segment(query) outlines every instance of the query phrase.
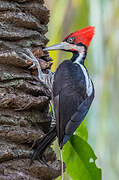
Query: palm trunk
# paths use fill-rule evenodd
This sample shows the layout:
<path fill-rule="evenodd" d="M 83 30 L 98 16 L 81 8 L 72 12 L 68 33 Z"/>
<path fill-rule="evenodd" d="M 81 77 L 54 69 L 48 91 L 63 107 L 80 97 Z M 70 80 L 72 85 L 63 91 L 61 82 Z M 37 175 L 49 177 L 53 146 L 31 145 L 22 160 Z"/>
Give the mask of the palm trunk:
<path fill-rule="evenodd" d="M 49 90 L 44 87 L 38 80 L 36 70 L 29 70 L 30 61 L 23 59 L 20 55 L 24 47 L 27 47 L 33 50 L 34 54 L 41 59 L 42 63 L 42 67 L 45 72 L 50 65 L 48 54 L 43 54 L 41 47 L 46 45 L 48 39 L 44 35 L 47 31 L 47 24 L 49 20 L 49 12 L 45 6 L 43 0 L 0 0 L 0 163 L 0 180 L 11 180 L 28 179 L 32 180 L 45 179 L 53 179 L 60 175 L 60 166 L 56 159 L 54 152 L 49 148 L 46 153 L 46 159 L 51 162 L 49 167 L 44 166 L 37 161 L 34 161 L 33 165 L 29 168 L 29 159 L 32 152 L 32 147 L 35 142 L 43 137 L 45 131 L 47 132 L 50 124 L 51 118 L 48 112 L 48 106 L 50 98 L 50 94 Z"/>

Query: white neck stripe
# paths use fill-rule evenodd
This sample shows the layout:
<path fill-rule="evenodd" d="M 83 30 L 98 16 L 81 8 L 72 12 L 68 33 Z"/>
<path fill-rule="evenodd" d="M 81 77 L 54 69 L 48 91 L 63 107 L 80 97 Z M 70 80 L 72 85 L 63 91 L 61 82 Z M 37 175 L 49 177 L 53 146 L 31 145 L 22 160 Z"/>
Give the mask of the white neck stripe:
<path fill-rule="evenodd" d="M 86 83 L 86 91 L 88 96 L 90 96 L 92 94 L 93 90 L 93 88 L 92 83 L 88 74 L 85 68 L 82 64 L 79 64 L 84 74 Z"/>
<path fill-rule="evenodd" d="M 79 62 L 80 64 L 82 60 L 85 55 L 85 51 L 82 52 L 78 54 L 80 55 L 76 58 L 75 63 L 79 64 Z"/>
<path fill-rule="evenodd" d="M 84 58 L 84 53 L 86 52 L 82 52 L 77 58 L 74 62 L 75 63 L 77 63 L 81 68 L 85 77 L 86 87 L 86 91 L 88 96 L 90 96 L 92 94 L 93 90 L 93 86 L 90 78 L 88 74 L 88 73 L 85 68 L 81 63 L 83 56 Z"/>

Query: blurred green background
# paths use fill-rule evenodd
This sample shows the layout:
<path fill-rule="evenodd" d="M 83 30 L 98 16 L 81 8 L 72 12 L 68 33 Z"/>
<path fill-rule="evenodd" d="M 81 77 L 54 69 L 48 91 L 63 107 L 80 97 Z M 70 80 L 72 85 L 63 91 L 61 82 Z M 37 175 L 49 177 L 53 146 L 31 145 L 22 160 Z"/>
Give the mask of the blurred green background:
<path fill-rule="evenodd" d="M 90 46 L 88 56 L 86 60 L 86 65 L 94 83 L 96 92 L 95 99 L 91 108 L 87 116 L 86 121 L 88 125 L 88 142 L 93 148 L 98 158 L 96 162 L 98 166 L 102 168 L 102 175 L 104 180 L 119 180 L 119 0 L 46 0 L 46 5 L 50 10 L 50 16 L 49 31 L 47 35 L 50 40 L 48 46 L 62 41 L 65 36 L 72 32 L 87 26 L 92 25 L 96 27 L 95 36 Z M 54 60 L 54 64 L 51 70 L 55 71 L 56 67 L 64 60 L 71 57 L 71 54 L 69 53 L 57 51 L 52 51 L 50 55 Z"/>

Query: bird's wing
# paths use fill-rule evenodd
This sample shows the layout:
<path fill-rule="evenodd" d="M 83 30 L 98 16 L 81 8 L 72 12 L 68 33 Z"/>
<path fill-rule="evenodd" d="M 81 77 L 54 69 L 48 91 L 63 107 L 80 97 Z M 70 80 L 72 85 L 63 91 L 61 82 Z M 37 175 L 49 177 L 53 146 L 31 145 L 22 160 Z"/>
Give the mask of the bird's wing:
<path fill-rule="evenodd" d="M 89 109 L 91 104 L 94 97 L 94 94 L 88 97 L 88 96 L 84 99 L 82 101 L 80 94 L 77 93 L 77 91 L 73 91 L 73 92 L 72 96 L 69 92 L 69 96 L 66 96 L 65 93 L 67 90 L 68 89 L 64 89 L 60 92 L 59 97 L 59 114 L 58 118 L 59 118 L 57 122 L 57 130 L 60 147 L 62 148 L 63 146 L 69 139 L 73 134 L 77 128 L 83 120 L 85 117 Z"/>
<path fill-rule="evenodd" d="M 73 114 L 65 127 L 65 130 L 62 144 L 60 145 L 62 149 L 63 146 L 69 139 L 73 134 L 77 128 L 81 123 L 84 119 L 89 109 L 94 97 L 94 94 L 92 94 L 92 95 L 86 98 L 77 108 L 76 112 Z"/>
<path fill-rule="evenodd" d="M 84 118 L 87 113 L 90 106 L 86 103 L 89 102 L 87 98 L 86 91 L 85 78 L 80 68 L 80 67 L 74 65 L 69 61 L 65 61 L 60 65 L 55 74 L 53 87 L 54 105 L 54 106 L 56 117 L 57 134 L 60 146 L 61 148 L 65 142 L 69 139 L 74 132 L 75 130 Z M 75 118 L 75 114 L 76 112 L 77 116 Z M 74 125 L 73 126 L 73 127 L 70 126 Z M 78 72 L 77 70 L 78 67 Z M 81 106 L 81 111 L 80 109 Z"/>

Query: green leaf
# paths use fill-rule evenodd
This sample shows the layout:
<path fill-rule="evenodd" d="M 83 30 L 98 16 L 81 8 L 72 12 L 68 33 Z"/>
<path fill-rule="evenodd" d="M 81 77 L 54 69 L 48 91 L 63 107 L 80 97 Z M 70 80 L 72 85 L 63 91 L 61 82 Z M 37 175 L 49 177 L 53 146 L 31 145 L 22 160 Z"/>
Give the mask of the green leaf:
<path fill-rule="evenodd" d="M 97 158 L 92 149 L 88 143 L 78 136 L 77 135 L 73 135 L 70 139 L 70 142 L 67 142 L 63 149 L 63 159 L 66 164 L 66 172 L 71 176 L 73 180 L 101 180 L 101 169 L 97 167 L 96 166 L 95 161 Z"/>
<path fill-rule="evenodd" d="M 86 141 L 88 140 L 88 132 L 86 124 L 86 120 L 83 120 L 83 121 L 77 129 L 76 128 L 75 134 L 79 136 Z"/>

